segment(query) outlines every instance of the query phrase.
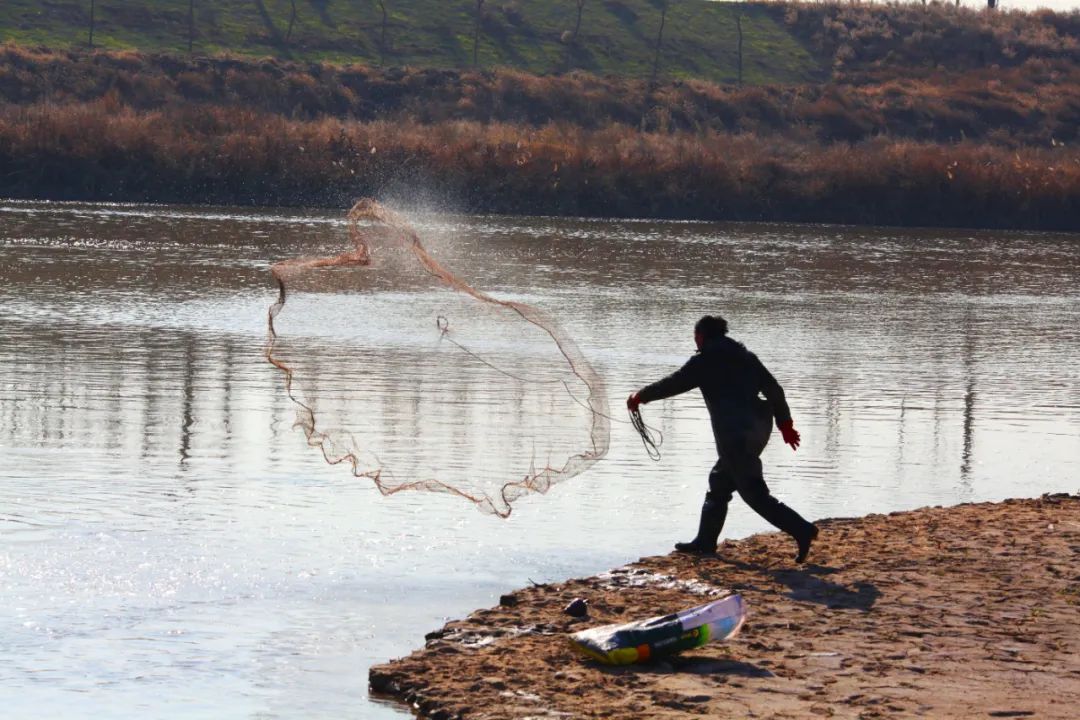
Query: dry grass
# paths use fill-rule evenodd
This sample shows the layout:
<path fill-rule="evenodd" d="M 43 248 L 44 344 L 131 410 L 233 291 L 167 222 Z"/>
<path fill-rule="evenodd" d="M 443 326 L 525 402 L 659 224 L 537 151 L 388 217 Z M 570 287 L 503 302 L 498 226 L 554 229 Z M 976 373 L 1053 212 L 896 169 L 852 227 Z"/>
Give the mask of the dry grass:
<path fill-rule="evenodd" d="M 1029 60 L 1019 66 L 938 73 L 925 77 L 892 76 L 874 83 L 739 88 L 696 81 L 669 83 L 653 88 L 640 80 L 598 77 L 581 73 L 558 76 L 535 76 L 511 70 L 485 72 L 405 69 L 383 70 L 356 66 L 300 65 L 274 61 L 181 58 L 130 53 L 53 53 L 0 45 L 0 102 L 17 105 L 78 103 L 106 99 L 137 110 L 183 111 L 195 105 L 234 108 L 304 120 L 330 118 L 434 124 L 461 120 L 540 127 L 558 122 L 595 130 L 615 124 L 657 132 L 684 131 L 746 132 L 808 142 L 856 142 L 882 136 L 941 142 L 976 140 L 1010 147 L 1075 141 L 1080 130 L 1080 66 L 1064 60 Z"/>
<path fill-rule="evenodd" d="M 881 138 L 856 144 L 821 145 L 715 131 L 647 133 L 616 124 L 593 130 L 553 123 L 540 127 L 455 120 L 434 125 L 380 121 L 362 123 L 330 118 L 306 121 L 234 108 L 201 108 L 184 111 L 138 111 L 107 98 L 77 105 L 9 107 L 0 112 L 0 194 L 12 196 L 233 203 L 339 205 L 359 194 L 384 195 L 400 188 L 420 188 L 457 201 L 464 209 L 493 212 L 817 221 L 918 225 L 948 225 L 1080 229 L 1080 153 L 1064 147 L 1008 149 L 970 142 L 947 145 Z"/>
<path fill-rule="evenodd" d="M 836 79 L 878 78 L 878 71 L 886 70 L 890 76 L 922 76 L 945 69 L 956 70 L 1019 66 L 1031 59 L 1080 61 L 1080 12 L 1026 11 L 986 11 L 985 6 L 957 7 L 950 2 L 873 4 L 797 2 L 769 4 L 772 12 L 788 26 L 790 30 L 832 64 Z"/>

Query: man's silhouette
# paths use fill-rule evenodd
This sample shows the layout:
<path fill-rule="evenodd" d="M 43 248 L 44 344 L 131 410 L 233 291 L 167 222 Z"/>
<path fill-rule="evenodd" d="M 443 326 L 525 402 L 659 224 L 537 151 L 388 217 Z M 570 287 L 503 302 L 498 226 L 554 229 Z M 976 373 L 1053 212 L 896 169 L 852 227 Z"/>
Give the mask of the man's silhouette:
<path fill-rule="evenodd" d="M 690 543 L 676 543 L 676 550 L 683 552 L 714 553 L 724 524 L 728 504 L 736 491 L 753 510 L 772 524 L 792 536 L 798 544 L 797 562 L 804 562 L 811 544 L 818 534 L 818 528 L 771 495 L 763 477 L 759 456 L 768 441 L 774 418 L 785 442 L 797 450 L 801 438 L 794 427 L 783 389 L 755 355 L 741 344 L 727 337 L 727 321 L 720 316 L 704 316 L 696 323 L 694 337 L 698 352 L 679 370 L 631 395 L 626 404 L 634 411 L 639 405 L 700 388 L 709 412 L 719 458 L 709 474 L 709 488 L 702 508 L 698 534 Z"/>

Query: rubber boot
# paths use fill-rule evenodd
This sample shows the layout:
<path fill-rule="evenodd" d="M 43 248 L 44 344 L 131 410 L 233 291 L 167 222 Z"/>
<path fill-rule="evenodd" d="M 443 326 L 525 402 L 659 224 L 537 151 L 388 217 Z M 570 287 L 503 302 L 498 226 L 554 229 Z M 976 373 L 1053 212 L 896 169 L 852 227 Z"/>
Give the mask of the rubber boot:
<path fill-rule="evenodd" d="M 726 505 L 720 505 L 707 498 L 702 507 L 697 536 L 690 542 L 679 542 L 675 544 L 675 550 L 684 553 L 711 554 L 715 553 L 719 536 L 722 530 L 726 517 Z"/>
<path fill-rule="evenodd" d="M 814 524 L 810 524 L 805 532 L 796 537 L 798 548 L 798 553 L 795 560 L 796 563 L 801 564 L 806 561 L 810 548 L 812 542 L 818 538 L 819 530 Z"/>

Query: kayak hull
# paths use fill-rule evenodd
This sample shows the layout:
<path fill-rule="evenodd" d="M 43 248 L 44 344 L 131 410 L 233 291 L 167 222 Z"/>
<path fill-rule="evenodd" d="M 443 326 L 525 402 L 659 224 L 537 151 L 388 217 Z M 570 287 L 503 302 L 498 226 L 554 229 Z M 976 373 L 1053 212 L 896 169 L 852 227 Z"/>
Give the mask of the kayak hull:
<path fill-rule="evenodd" d="M 746 604 L 740 595 L 734 594 L 724 598 L 671 614 L 623 624 L 607 625 L 574 633 L 570 638 L 571 645 L 579 652 L 601 663 L 612 665 L 625 665 L 642 662 L 702 646 L 710 642 L 726 640 L 737 634 L 746 618 Z"/>

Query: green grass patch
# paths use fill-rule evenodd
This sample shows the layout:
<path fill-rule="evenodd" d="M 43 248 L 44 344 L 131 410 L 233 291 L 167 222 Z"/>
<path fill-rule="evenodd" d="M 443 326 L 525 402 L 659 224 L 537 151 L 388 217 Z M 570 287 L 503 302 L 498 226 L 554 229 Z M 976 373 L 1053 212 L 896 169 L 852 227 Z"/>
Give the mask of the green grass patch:
<path fill-rule="evenodd" d="M 195 0 L 193 52 L 197 54 L 228 54 L 302 60 L 463 69 L 472 65 L 476 11 L 474 0 L 385 0 L 388 16 L 385 45 L 382 39 L 382 15 L 376 0 L 297 0 L 295 21 L 290 34 L 290 0 Z M 574 0 L 491 0 L 485 3 L 476 60 L 481 67 L 504 66 L 538 74 L 579 69 L 596 73 L 644 77 L 651 74 L 661 17 L 660 0 L 587 0 L 577 41 L 569 42 L 577 15 Z M 693 0 L 669 3 L 660 58 L 659 71 L 664 78 L 697 78 L 732 83 L 737 77 L 736 13 L 742 13 L 744 80 L 750 83 L 795 83 L 819 79 L 825 71 L 810 52 L 764 6 Z M 161 52 L 188 51 L 188 0 L 95 0 L 95 47 Z M 5 0 L 0 6 L 0 41 L 62 49 L 89 45 L 90 0 Z"/>

